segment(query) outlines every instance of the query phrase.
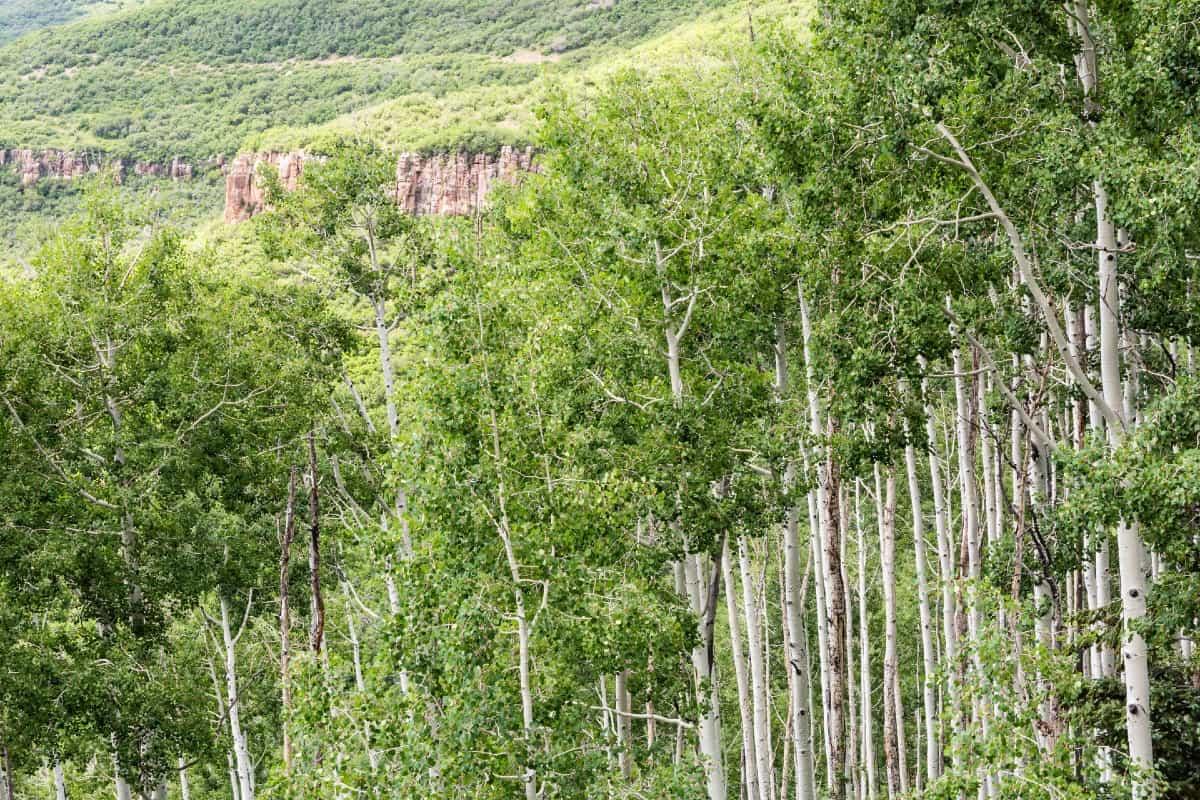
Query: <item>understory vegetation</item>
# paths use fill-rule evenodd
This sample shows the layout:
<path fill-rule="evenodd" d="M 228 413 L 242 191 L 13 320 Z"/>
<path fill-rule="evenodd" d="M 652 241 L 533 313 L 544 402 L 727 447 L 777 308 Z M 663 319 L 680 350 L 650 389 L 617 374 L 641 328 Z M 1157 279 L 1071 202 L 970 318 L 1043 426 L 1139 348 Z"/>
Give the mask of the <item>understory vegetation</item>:
<path fill-rule="evenodd" d="M 395 150 L 352 130 L 324 130 L 326 161 L 307 165 L 293 193 L 269 180 L 269 210 L 234 231 L 207 238 L 103 185 L 90 186 L 16 273 L 0 275 L 0 798 L 237 799 L 366 798 L 760 800 L 1186 800 L 1200 796 L 1200 384 L 1195 355 L 1200 342 L 1200 1 L 821 0 L 810 19 L 737 11 L 732 50 L 596 74 L 590 86 L 550 84 L 535 112 L 539 171 L 496 189 L 478 218 L 407 217 L 395 203 Z"/>

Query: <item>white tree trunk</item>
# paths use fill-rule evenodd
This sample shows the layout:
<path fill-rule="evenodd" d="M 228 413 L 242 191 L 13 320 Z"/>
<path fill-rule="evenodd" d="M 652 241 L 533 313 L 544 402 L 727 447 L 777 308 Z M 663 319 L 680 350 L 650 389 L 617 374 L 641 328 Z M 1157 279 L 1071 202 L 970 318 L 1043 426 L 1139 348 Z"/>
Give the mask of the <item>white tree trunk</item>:
<path fill-rule="evenodd" d="M 1147 604 L 1146 576 L 1142 561 L 1143 543 L 1136 523 L 1120 522 L 1117 532 L 1124 638 L 1122 650 L 1126 690 L 1126 727 L 1131 761 L 1141 769 L 1150 769 L 1154 765 L 1147 646 L 1137 627 L 1146 614 Z M 1115 230 L 1107 213 L 1108 198 L 1102 183 L 1098 181 L 1093 185 L 1098 226 L 1098 269 L 1100 292 L 1100 329 L 1101 377 L 1105 403 L 1119 414 L 1125 409 L 1125 394 L 1120 372 L 1120 297 L 1116 259 L 1117 244 Z M 1108 438 L 1114 449 L 1121 444 L 1128 419 L 1120 419 L 1120 425 L 1108 424 Z M 1143 780 L 1135 779 L 1135 794 L 1144 797 L 1151 791 Z"/>
<path fill-rule="evenodd" d="M 865 767 L 865 795 L 868 800 L 877 800 L 877 789 L 876 759 L 873 735 L 872 684 L 870 666 L 870 643 L 868 617 L 867 572 L 867 551 L 862 524 L 860 481 L 855 482 L 855 525 L 858 541 L 858 600 L 860 651 L 861 745 L 861 759 Z"/>
<path fill-rule="evenodd" d="M 901 706 L 896 692 L 898 673 L 898 642 L 895 567 L 895 518 L 896 496 L 894 474 L 889 470 L 883 497 L 877 496 L 877 506 L 879 513 L 880 557 L 885 613 L 885 642 L 883 676 L 883 694 L 885 758 L 889 800 L 894 800 L 906 791 L 902 773 L 899 730 L 904 718 L 898 712 Z M 878 496 L 880 487 L 880 468 L 875 465 L 875 477 Z"/>
<path fill-rule="evenodd" d="M 725 589 L 728 623 L 730 631 L 730 648 L 738 695 L 738 705 L 741 723 L 742 747 L 746 762 L 742 772 L 746 800 L 759 800 L 762 796 L 759 783 L 759 772 L 755 740 L 756 731 L 750 685 L 746 660 L 742 645 L 742 636 L 737 597 L 737 587 L 733 573 L 730 549 L 726 541 L 722 562 L 722 570 Z"/>
<path fill-rule="evenodd" d="M 53 769 L 53 776 L 56 796 L 56 800 L 67 800 L 67 792 L 64 774 L 61 763 L 56 757 Z"/>
<path fill-rule="evenodd" d="M 189 779 L 187 772 L 187 765 L 184 757 L 178 759 L 177 769 L 179 778 L 180 792 L 180 796 L 181 800 L 191 800 Z M 58 800 L 65 800 L 65 795 Z"/>
<path fill-rule="evenodd" d="M 929 596 L 926 561 L 926 547 L 924 537 L 924 522 L 920 488 L 917 470 L 915 449 L 910 443 L 905 450 L 906 469 L 912 515 L 921 635 L 923 670 L 923 699 L 926 772 L 927 780 L 933 783 L 940 775 L 941 761 L 937 738 L 937 696 L 936 683 L 937 655 Z"/>
<path fill-rule="evenodd" d="M 848 565 L 850 517 L 844 484 L 840 490 L 839 506 L 842 517 L 840 523 L 841 576 L 844 596 L 846 672 L 848 729 L 847 734 L 847 763 L 853 800 L 862 800 L 862 778 L 859 766 L 860 759 L 859 748 L 860 739 L 858 714 L 859 706 L 858 700 L 860 691 L 858 685 L 859 671 L 855 656 L 854 615 L 854 600 Z"/>
<path fill-rule="evenodd" d="M 615 702 L 617 714 L 615 722 L 618 745 L 618 764 L 621 775 L 627 781 L 632 778 L 632 738 L 631 701 L 628 688 L 629 670 L 622 670 L 615 675 Z"/>
<path fill-rule="evenodd" d="M 834 772 L 828 720 L 830 704 L 829 657 L 828 641 L 829 632 L 823 573 L 823 552 L 816 508 L 817 501 L 814 494 L 810 492 L 808 496 L 810 527 L 811 556 L 816 569 L 814 584 L 815 607 L 817 614 L 817 636 L 820 691 L 822 703 L 822 720 L 823 750 L 826 769 L 825 776 L 826 792 L 831 794 Z"/>
<path fill-rule="evenodd" d="M 832 455 L 827 445 L 816 448 L 816 480 L 817 512 L 825 606 L 827 665 L 822 681 L 828 681 L 828 702 L 825 719 L 828 760 L 830 767 L 830 795 L 833 800 L 844 800 L 849 783 L 849 766 L 846 762 L 845 615 L 845 590 L 842 582 L 840 537 L 837 529 L 840 523 L 838 476 Z M 801 286 L 798 295 L 802 326 L 803 348 L 806 370 L 810 433 L 816 442 L 832 432 L 830 420 L 826 419 L 821 406 L 812 351 L 812 328 L 807 303 Z"/>
<path fill-rule="evenodd" d="M 715 668 L 710 652 L 712 630 L 705 630 L 709 616 L 715 609 L 708 609 L 709 597 L 708 587 L 710 579 L 706 565 L 699 554 L 685 555 L 684 568 L 687 591 L 694 616 L 701 628 L 700 643 L 692 650 L 692 660 L 697 696 L 702 697 L 707 694 L 708 703 L 699 725 L 699 739 L 700 751 L 705 760 L 706 782 L 709 800 L 725 800 L 727 791 L 721 744 L 721 732 L 718 695 Z"/>
<path fill-rule="evenodd" d="M 229 604 L 223 593 L 219 599 L 221 615 L 220 619 L 225 655 L 226 691 L 228 698 L 228 716 L 236 761 L 241 800 L 254 800 L 253 762 L 250 755 L 245 732 L 242 728 L 240 719 L 241 707 L 237 676 L 236 641 L 231 628 Z"/>
<path fill-rule="evenodd" d="M 925 397 L 924 403 L 926 426 L 926 435 L 930 446 L 929 467 L 934 506 L 934 513 L 941 595 L 941 615 L 945 663 L 952 665 L 957 661 L 957 632 L 955 624 L 957 605 L 954 587 L 956 572 L 949 527 L 950 514 L 945 479 L 942 473 L 938 447 L 939 438 L 935 421 L 935 413 L 927 385 L 922 385 L 922 393 Z M 952 697 L 954 693 L 954 681 L 949 681 Z"/>
<path fill-rule="evenodd" d="M 742 584 L 750 668 L 753 706 L 754 744 L 753 753 L 757 760 L 758 786 L 762 800 L 774 800 L 774 773 L 772 748 L 770 740 L 770 719 L 769 696 L 764 667 L 765 654 L 761 634 L 761 622 L 750 561 L 748 543 L 743 538 L 739 543 L 739 564 Z"/>
<path fill-rule="evenodd" d="M 721 744 L 721 730 L 713 648 L 711 620 L 715 618 L 716 609 L 709 607 L 709 576 L 700 555 L 687 554 L 684 560 L 685 588 L 701 634 L 699 645 L 692 652 L 693 670 L 698 699 L 706 690 L 710 696 L 710 701 L 698 727 L 700 751 L 705 760 L 706 783 L 709 800 L 726 800 L 727 789 Z M 685 391 L 682 374 L 682 341 L 690 322 L 698 295 L 696 289 L 691 292 L 682 321 L 674 322 L 674 310 L 678 302 L 671 297 L 672 289 L 666 278 L 666 261 L 659 243 L 655 242 L 656 271 L 664 279 L 661 288 L 664 316 L 663 332 L 667 346 L 667 364 L 673 404 L 678 408 L 683 406 Z"/>
<path fill-rule="evenodd" d="M 132 800 L 132 794 L 129 786 L 119 771 L 119 766 L 115 766 L 115 791 L 117 800 Z M 114 764 L 116 763 L 114 756 Z M 10 792 L 10 798 L 12 797 Z"/>
<path fill-rule="evenodd" d="M 242 800 L 241 798 L 238 775 L 232 752 L 226 752 L 228 772 L 231 785 L 231 794 L 232 800 Z"/>
<path fill-rule="evenodd" d="M 807 632 L 804 624 L 805 588 L 800 574 L 801 546 L 799 539 L 799 509 L 794 506 L 789 508 L 784 532 L 784 563 L 785 607 L 789 664 L 792 676 L 792 720 L 796 776 L 795 800 L 815 800 L 815 774 L 812 748 L 811 679 L 807 646 Z"/>

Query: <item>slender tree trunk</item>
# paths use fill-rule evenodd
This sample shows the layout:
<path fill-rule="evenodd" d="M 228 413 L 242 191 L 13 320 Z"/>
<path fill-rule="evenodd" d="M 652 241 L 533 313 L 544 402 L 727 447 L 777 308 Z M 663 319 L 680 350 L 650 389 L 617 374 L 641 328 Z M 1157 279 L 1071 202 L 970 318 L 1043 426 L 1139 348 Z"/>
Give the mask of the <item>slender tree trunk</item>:
<path fill-rule="evenodd" d="M 184 757 L 179 757 L 177 765 L 177 770 L 179 778 L 180 792 L 180 800 L 191 800 L 190 785 L 187 772 L 188 768 Z M 66 800 L 65 791 L 59 800 Z"/>
<path fill-rule="evenodd" d="M 720 564 L 712 565 L 713 576 L 699 553 L 685 556 L 684 566 L 687 591 L 693 614 L 700 623 L 700 641 L 691 653 L 696 682 L 697 696 L 706 699 L 707 706 L 700 720 L 699 737 L 701 755 L 706 759 L 706 780 L 709 800 L 725 800 L 727 790 L 721 745 L 721 730 L 719 714 L 719 702 L 713 653 L 713 621 L 716 611 L 717 592 L 715 586 L 719 576 Z"/>
<path fill-rule="evenodd" d="M 1112 601 L 1111 590 L 1110 532 L 1102 529 L 1095 532 L 1099 540 L 1095 548 L 1094 564 L 1095 602 L 1098 609 L 1107 607 Z M 1097 646 L 1097 676 L 1102 677 L 1114 677 L 1116 673 L 1115 655 L 1112 649 L 1106 642 L 1100 642 Z M 1084 305 L 1084 315 L 1086 350 L 1095 352 L 1099 347 L 1099 338 L 1091 307 Z M 1089 426 L 1095 436 L 1105 436 L 1105 425 L 1103 416 L 1096 402 L 1089 399 Z"/>
<path fill-rule="evenodd" d="M 1131 760 L 1141 770 L 1150 770 L 1154 764 L 1151 724 L 1150 691 L 1147 644 L 1137 628 L 1146 615 L 1147 603 L 1146 576 L 1142 561 L 1143 543 L 1137 523 L 1121 521 L 1117 529 L 1118 552 L 1124 632 L 1122 651 L 1126 690 L 1126 728 Z M 1105 402 L 1120 414 L 1125 408 L 1125 394 L 1120 371 L 1120 299 L 1116 258 L 1116 233 L 1107 214 L 1108 199 L 1102 184 L 1097 180 L 1094 189 L 1098 223 L 1101 376 Z M 1109 423 L 1108 437 L 1111 448 L 1119 447 L 1124 437 L 1123 427 Z M 1143 778 L 1135 777 L 1135 797 L 1148 797 L 1153 791 Z M 1120 423 L 1128 424 L 1127 416 Z"/>
<path fill-rule="evenodd" d="M 692 610 L 700 629 L 700 644 L 691 652 L 698 699 L 707 691 L 710 700 L 698 727 L 700 751 L 704 759 L 708 800 L 726 800 L 727 789 L 721 742 L 721 729 L 715 667 L 713 630 L 716 612 L 716 603 L 721 577 L 719 564 L 714 566 L 712 577 L 707 576 L 704 562 L 699 554 L 686 554 L 684 560 L 685 586 Z M 682 375 L 682 341 L 689 325 L 698 295 L 694 288 L 687 301 L 683 319 L 676 324 L 673 311 L 681 298 L 672 299 L 672 286 L 666 278 L 667 259 L 656 240 L 655 245 L 655 268 L 662 281 L 661 290 L 664 318 L 663 332 L 667 347 L 667 364 L 673 405 L 677 408 L 683 407 L 685 388 Z"/>
<path fill-rule="evenodd" d="M 2 748 L 3 763 L 2 765 L 3 769 L 0 778 L 2 778 L 3 789 L 5 793 L 5 800 L 15 800 L 14 780 L 11 756 L 8 746 L 5 743 Z"/>
<path fill-rule="evenodd" d="M 770 740 L 770 719 L 769 696 L 764 667 L 765 653 L 761 636 L 761 618 L 759 613 L 750 561 L 748 543 L 743 538 L 739 543 L 739 563 L 742 585 L 751 677 L 754 735 L 754 752 L 757 762 L 759 796 L 764 800 L 773 800 L 774 790 L 774 776 L 772 747 Z"/>
<path fill-rule="evenodd" d="M 629 670 L 622 670 L 615 675 L 615 701 L 617 716 L 615 722 L 618 744 L 618 764 L 622 777 L 627 781 L 632 778 L 632 739 L 631 700 L 628 688 Z"/>
<path fill-rule="evenodd" d="M 857 535 L 858 559 L 858 600 L 860 643 L 860 665 L 861 727 L 861 756 L 865 769 L 865 795 L 868 800 L 877 800 L 877 781 L 872 700 L 867 585 L 867 552 L 862 524 L 860 481 L 855 482 L 855 527 Z"/>
<path fill-rule="evenodd" d="M 232 800 L 242 800 L 236 766 L 235 766 L 233 754 L 227 751 L 226 753 L 228 774 L 231 785 L 231 794 Z"/>
<path fill-rule="evenodd" d="M 839 506 L 841 510 L 840 531 L 840 547 L 842 555 L 841 574 L 844 594 L 846 671 L 848 728 L 847 733 L 847 761 L 853 800 L 862 800 L 862 780 L 860 768 L 858 702 L 859 693 L 858 678 L 859 674 L 855 656 L 854 613 L 853 591 L 848 568 L 849 542 L 849 515 L 844 484 L 840 491 Z"/>
<path fill-rule="evenodd" d="M 357 693 L 361 696 L 366 694 L 366 689 L 361 656 L 361 645 L 355 622 L 355 614 L 351 600 L 349 584 L 347 580 L 342 585 L 347 611 L 347 622 L 349 639 L 351 646 L 352 663 L 355 679 L 355 686 Z M 372 746 L 372 727 L 369 719 L 362 722 L 364 746 L 370 768 L 373 774 L 377 772 L 379 767 L 379 755 Z"/>
<path fill-rule="evenodd" d="M 320 520 L 317 461 L 314 432 L 310 431 L 308 435 L 308 447 L 310 482 L 309 491 L 310 540 L 309 559 L 311 602 L 310 647 L 315 656 L 321 656 L 325 635 L 325 609 L 321 587 Z"/>
<path fill-rule="evenodd" d="M 792 721 L 796 767 L 795 800 L 815 800 L 815 774 L 812 749 L 811 680 L 807 644 L 807 632 L 804 622 L 805 586 L 800 574 L 801 546 L 799 539 L 799 510 L 793 505 L 788 509 L 784 535 L 784 576 L 787 654 L 792 678 Z"/>
<path fill-rule="evenodd" d="M 830 797 L 834 800 L 844 800 L 849 783 L 849 770 L 846 762 L 845 667 L 845 589 L 842 583 L 840 537 L 837 528 L 840 522 L 838 467 L 828 446 L 818 448 L 817 469 L 817 507 L 822 552 L 822 563 L 827 632 L 828 669 L 827 674 L 829 703 L 825 723 L 828 731 L 829 759 L 832 769 Z M 818 441 L 833 434 L 833 422 L 824 418 L 818 393 L 815 367 L 811 350 L 812 327 L 806 300 L 802 288 L 799 295 L 808 392 L 810 434 Z"/>
<path fill-rule="evenodd" d="M 955 349 L 953 363 L 957 412 L 957 441 L 960 491 L 968 565 L 967 614 L 969 635 L 974 643 L 978 641 L 981 622 L 978 600 L 978 583 L 982 575 L 979 517 L 979 502 L 976 480 L 974 446 L 974 428 L 976 407 L 972 400 L 974 393 L 969 381 L 960 349 Z M 976 663 L 977 671 L 981 671 L 981 665 Z"/>
<path fill-rule="evenodd" d="M 950 515 L 937 445 L 939 440 L 935 420 L 935 413 L 928 385 L 922 382 L 922 393 L 924 400 L 926 435 L 930 449 L 928 457 L 931 489 L 933 497 L 939 580 L 941 591 L 940 605 L 942 634 L 944 641 L 944 663 L 953 666 L 957 661 L 957 642 L 955 620 L 957 613 L 954 588 L 955 574 L 949 529 Z M 951 709 L 957 709 L 957 689 L 954 680 L 947 680 Z M 938 756 L 944 753 L 941 724 L 938 728 Z M 939 762 L 939 775 L 944 768 L 944 759 Z"/>
<path fill-rule="evenodd" d="M 238 781 L 242 800 L 254 800 L 253 762 L 250 756 L 246 735 L 241 725 L 241 701 L 237 678 L 236 638 L 232 632 L 228 599 L 222 593 L 219 599 L 221 617 L 220 622 L 225 654 L 226 690 L 229 704 L 228 717 L 237 765 Z"/>
<path fill-rule="evenodd" d="M 225 702 L 215 665 L 210 655 L 207 659 L 211 680 L 212 680 L 217 709 L 217 718 L 221 720 L 228 720 Z M 230 782 L 232 800 L 240 800 L 239 779 L 232 752 L 226 750 L 227 766 L 227 771 Z M 118 795 L 120 792 L 120 786 L 123 782 L 118 773 Z M 208 634 L 206 629 L 206 642 Z M 214 642 L 213 648 L 217 647 Z"/>
<path fill-rule="evenodd" d="M 67 800 L 67 791 L 65 778 L 61 762 L 56 756 L 53 768 L 53 776 L 55 788 L 56 800 Z"/>
<path fill-rule="evenodd" d="M 117 800 L 132 800 L 132 794 L 128 784 L 120 773 L 120 769 L 114 754 L 114 771 L 115 791 Z M 8 788 L 8 800 L 13 800 L 11 780 L 11 773 L 9 773 Z M 239 798 L 234 799 L 239 800 Z"/>
<path fill-rule="evenodd" d="M 885 609 L 885 641 L 883 687 L 885 761 L 887 773 L 889 800 L 896 800 L 905 790 L 901 776 L 901 755 L 899 747 L 899 726 L 903 724 L 903 717 L 898 715 L 899 704 L 896 692 L 898 669 L 895 561 L 895 514 L 896 500 L 895 477 L 889 469 L 886 481 L 886 493 L 882 500 L 882 512 L 880 522 L 880 538 L 881 570 Z M 876 481 L 878 487 L 880 479 L 878 464 L 876 470 Z"/>
<path fill-rule="evenodd" d="M 747 664 L 742 644 L 742 635 L 738 609 L 737 588 L 732 568 L 732 560 L 727 541 L 721 564 L 725 589 L 728 623 L 730 631 L 730 648 L 738 695 L 738 705 L 742 731 L 742 749 L 747 758 L 742 777 L 746 800 L 759 800 L 762 796 L 759 783 L 759 768 L 756 751 L 756 729 Z"/>
<path fill-rule="evenodd" d="M 919 480 L 917 470 L 915 449 L 910 443 L 905 450 L 906 471 L 911 505 L 921 633 L 923 672 L 923 700 L 926 762 L 925 771 L 929 782 L 936 780 L 940 774 L 941 762 L 936 733 L 937 699 L 936 680 L 937 654 L 934 638 L 933 621 L 929 601 L 929 589 L 926 571 L 926 547 L 924 539 L 924 523 Z"/>
<path fill-rule="evenodd" d="M 290 641 L 291 624 L 290 607 L 290 553 L 295 534 L 295 504 L 297 489 L 297 468 L 293 466 L 290 472 L 287 504 L 285 514 L 285 521 L 282 534 L 280 564 L 280 667 L 282 702 L 282 744 L 285 775 L 291 774 L 293 750 L 290 734 L 290 718 L 292 705 L 290 671 L 291 646 Z"/>

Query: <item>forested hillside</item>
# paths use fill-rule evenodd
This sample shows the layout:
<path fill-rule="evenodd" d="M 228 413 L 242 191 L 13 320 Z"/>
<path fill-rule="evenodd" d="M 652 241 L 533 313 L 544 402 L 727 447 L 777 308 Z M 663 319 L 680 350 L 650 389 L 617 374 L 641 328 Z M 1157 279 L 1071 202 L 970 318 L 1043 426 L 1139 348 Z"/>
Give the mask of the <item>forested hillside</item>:
<path fill-rule="evenodd" d="M 55 25 L 87 15 L 97 16 L 131 8 L 146 2 L 146 0 L 1 0 L 0 5 L 0 43 L 6 42 L 30 31 Z"/>
<path fill-rule="evenodd" d="M 336 0 L 158 0 L 148 3 L 126 0 L 121 4 L 0 4 L 0 15 L 11 13 L 14 25 L 42 26 L 87 10 L 88 18 L 32 33 L 0 48 L 0 146 L 12 156 L 6 164 L 0 151 L 0 237 L 10 246 L 5 261 L 24 254 L 40 226 L 78 207 L 79 181 L 58 179 L 52 168 L 31 168 L 32 185 L 19 172 L 15 157 L 55 164 L 61 158 L 103 166 L 118 161 L 164 166 L 181 160 L 204 185 L 184 189 L 156 180 L 131 180 L 130 199 L 150 200 L 179 222 L 219 216 L 220 167 L 242 151 L 302 148 L 319 151 L 343 135 L 366 136 L 403 152 L 495 152 L 505 145 L 527 145 L 533 142 L 533 108 L 544 99 L 551 85 L 576 84 L 634 58 L 645 64 L 674 58 L 663 43 L 724 37 L 730 21 L 740 15 L 723 0 L 623 1 L 619 4 L 581 0 L 528 0 L 519 4 L 484 0 L 467 4 L 404 0 L 345 1 Z"/>
<path fill-rule="evenodd" d="M 331 123 L 303 133 L 322 148 L 288 187 L 265 171 L 266 211 L 219 236 L 166 222 L 101 181 L 0 287 L 0 799 L 147 800 L 421 798 L 620 800 L 1186 800 L 1200 796 L 1200 385 L 1195 354 L 1200 342 L 1200 0 L 1054 3 L 825 0 L 730 7 L 692 22 L 689 36 L 567 81 L 543 83 L 530 111 L 538 168 L 496 188 L 473 217 L 407 216 L 398 204 L 395 138 Z M 428 50 L 493 27 L 478 21 L 429 27 Z M 564 22 L 494 46 L 542 48 L 573 23 Z M 311 56 L 326 59 L 345 32 L 332 25 Z M 379 102 L 369 115 L 385 127 L 398 106 Z M 588 12 L 641 13 L 617 0 Z M 154 3 L 122 20 L 157 21 Z"/>
<path fill-rule="evenodd" d="M 621 4 L 566 0 L 448 3 L 425 0 L 249 0 L 164 0 L 114 14 L 35 32 L 0 49 L 0 144 L 25 148 L 95 149 L 117 156 L 163 161 L 178 156 L 194 162 L 239 151 L 247 137 L 273 126 L 321 123 L 370 103 L 422 93 L 436 97 L 467 87 L 525 85 L 548 68 L 542 61 L 556 58 L 575 65 L 666 31 L 707 9 L 723 6 L 722 0 L 622 0 Z"/>

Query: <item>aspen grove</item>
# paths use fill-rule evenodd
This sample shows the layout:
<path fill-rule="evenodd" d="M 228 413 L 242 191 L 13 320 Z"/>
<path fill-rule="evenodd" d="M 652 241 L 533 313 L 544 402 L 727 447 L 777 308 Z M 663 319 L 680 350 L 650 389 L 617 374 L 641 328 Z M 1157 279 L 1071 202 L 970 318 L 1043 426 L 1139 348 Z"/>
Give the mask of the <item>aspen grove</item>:
<path fill-rule="evenodd" d="M 214 242 L 160 224 L 97 183 L 79 214 L 55 227 L 23 269 L 0 278 L 0 800 L 361 798 L 827 800 L 1170 800 L 1200 797 L 1200 152 L 1200 0 L 823 0 L 749 6 L 740 25 L 678 63 L 619 70 L 593 86 L 561 86 L 539 110 L 537 170 L 494 191 L 474 218 L 409 217 L 395 203 L 395 154 L 364 137 L 328 144 L 289 191 L 266 172 L 268 210 Z"/>

